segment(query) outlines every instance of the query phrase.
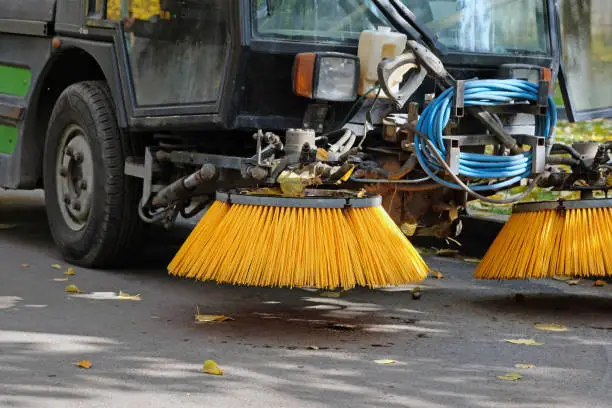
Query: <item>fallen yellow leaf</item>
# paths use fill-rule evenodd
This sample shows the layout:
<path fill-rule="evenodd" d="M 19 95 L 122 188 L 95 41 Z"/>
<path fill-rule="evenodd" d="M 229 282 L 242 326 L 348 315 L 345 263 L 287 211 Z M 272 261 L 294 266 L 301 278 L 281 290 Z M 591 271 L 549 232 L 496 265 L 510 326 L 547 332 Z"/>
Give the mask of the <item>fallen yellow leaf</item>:
<path fill-rule="evenodd" d="M 68 285 L 65 289 L 66 292 L 71 293 L 83 293 L 76 285 L 70 284 L 72 285 Z"/>
<path fill-rule="evenodd" d="M 318 160 L 323 161 L 327 161 L 328 157 L 328 153 L 326 150 L 322 148 L 319 148 L 318 147 L 316 156 Z"/>
<path fill-rule="evenodd" d="M 60 269 L 62 268 L 61 265 L 57 264 L 53 264 L 52 263 L 51 268 L 56 269 Z"/>
<path fill-rule="evenodd" d="M 593 286 L 600 287 L 602 287 L 606 285 L 606 282 L 603 280 L 596 280 L 593 284 Z"/>
<path fill-rule="evenodd" d="M 535 328 L 540 330 L 547 331 L 552 331 L 556 332 L 567 331 L 568 329 L 567 327 L 559 324 L 554 323 L 548 324 L 541 323 L 533 325 Z"/>
<path fill-rule="evenodd" d="M 542 342 L 536 342 L 533 338 L 531 339 L 505 339 L 505 342 L 512 343 L 510 344 L 527 345 L 532 345 L 537 346 L 545 344 Z"/>
<path fill-rule="evenodd" d="M 131 295 L 128 293 L 124 292 L 120 290 L 118 295 L 117 298 L 117 299 L 124 300 L 129 300 L 140 301 L 141 299 L 141 295 L 139 294 L 135 295 Z"/>
<path fill-rule="evenodd" d="M 505 375 L 501 375 L 496 377 L 502 380 L 509 381 L 516 381 L 521 379 L 522 377 L 520 374 L 511 372 L 512 373 L 508 373 Z"/>
<path fill-rule="evenodd" d="M 436 252 L 436 255 L 443 257 L 451 257 L 457 254 L 458 252 L 457 250 L 447 249 L 441 249 Z"/>
<path fill-rule="evenodd" d="M 438 251 L 430 248 L 416 247 L 417 251 L 422 255 L 427 255 L 436 254 L 437 252 Z"/>
<path fill-rule="evenodd" d="M 16 228 L 16 224 L 0 224 L 0 230 L 5 230 L 12 229 Z"/>
<path fill-rule="evenodd" d="M 221 322 L 231 320 L 235 320 L 232 318 L 227 316 L 221 315 L 210 315 L 200 314 L 199 306 L 197 304 L 196 307 L 195 322 Z"/>
<path fill-rule="evenodd" d="M 76 274 L 73 270 L 73 268 L 68 268 L 68 270 L 63 273 L 64 275 L 69 276 L 76 275 Z"/>
<path fill-rule="evenodd" d="M 92 365 L 91 361 L 87 360 L 82 360 L 74 364 L 78 365 L 77 366 L 85 369 L 89 369 Z"/>
<path fill-rule="evenodd" d="M 449 218 L 451 222 L 452 222 L 459 218 L 459 207 L 452 205 L 452 206 L 449 211 Z"/>
<path fill-rule="evenodd" d="M 319 296 L 323 297 L 334 298 L 339 298 L 340 296 L 340 292 L 323 292 L 319 293 Z"/>
<path fill-rule="evenodd" d="M 463 259 L 465 262 L 472 263 L 480 263 L 481 259 L 475 258 L 465 258 Z"/>
<path fill-rule="evenodd" d="M 20 265 L 22 266 L 20 267 L 24 268 L 28 268 L 31 266 L 28 264 L 24 263 Z"/>
<path fill-rule="evenodd" d="M 382 359 L 380 360 L 375 360 L 375 363 L 385 365 L 394 364 L 398 362 L 396 360 L 386 359 Z"/>
<path fill-rule="evenodd" d="M 537 367 L 533 364 L 523 363 L 517 363 L 516 365 L 515 363 L 515 368 L 520 369 L 529 369 Z"/>
<path fill-rule="evenodd" d="M 215 361 L 211 360 L 206 360 L 201 371 L 202 372 L 209 374 L 216 375 L 223 375 L 223 370 L 219 367 Z"/>
<path fill-rule="evenodd" d="M 232 320 L 235 320 L 230 317 L 222 315 L 212 315 L 196 314 L 195 317 L 196 322 L 220 322 Z"/>
<path fill-rule="evenodd" d="M 400 227 L 401 230 L 406 236 L 411 237 L 414 235 L 419 225 L 415 224 L 407 223 L 403 223 Z"/>
<path fill-rule="evenodd" d="M 443 279 L 444 277 L 444 276 L 441 272 L 437 270 L 433 270 L 432 272 L 433 276 L 437 279 Z"/>
<path fill-rule="evenodd" d="M 306 349 L 309 350 L 319 350 L 319 347 L 317 346 L 307 346 Z"/>

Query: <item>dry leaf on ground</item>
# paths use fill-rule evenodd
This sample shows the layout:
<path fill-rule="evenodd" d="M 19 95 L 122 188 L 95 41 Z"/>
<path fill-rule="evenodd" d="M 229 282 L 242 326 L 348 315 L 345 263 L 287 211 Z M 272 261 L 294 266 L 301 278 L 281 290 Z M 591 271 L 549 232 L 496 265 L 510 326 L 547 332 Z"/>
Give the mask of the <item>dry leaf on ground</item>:
<path fill-rule="evenodd" d="M 381 359 L 379 360 L 375 360 L 375 363 L 385 365 L 394 364 L 398 362 L 396 360 L 386 359 Z"/>
<path fill-rule="evenodd" d="M 537 367 L 533 364 L 523 363 L 517 363 L 516 365 L 515 363 L 515 368 L 520 369 L 529 369 Z"/>
<path fill-rule="evenodd" d="M 407 236 L 410 237 L 414 236 L 415 233 L 418 227 L 418 224 L 404 223 L 400 226 L 401 231 Z"/>
<path fill-rule="evenodd" d="M 225 321 L 234 320 L 234 319 L 228 316 L 220 315 L 211 315 L 201 314 L 198 305 L 196 305 L 196 309 L 195 320 L 197 322 L 221 322 Z"/>
<path fill-rule="evenodd" d="M 429 248 L 417 247 L 416 248 L 420 255 L 429 255 L 436 254 L 437 252 L 437 250 Z"/>
<path fill-rule="evenodd" d="M 593 284 L 593 286 L 600 287 L 602 287 L 606 285 L 606 282 L 603 280 L 596 280 Z"/>
<path fill-rule="evenodd" d="M 549 324 L 539 323 L 534 325 L 535 328 L 540 330 L 547 331 L 552 331 L 556 332 L 567 331 L 568 329 L 566 326 L 554 323 Z"/>
<path fill-rule="evenodd" d="M 69 280 L 68 278 L 53 278 L 53 281 L 60 282 L 65 282 Z"/>
<path fill-rule="evenodd" d="M 572 278 L 571 276 L 561 275 L 555 275 L 551 278 L 558 281 L 560 281 L 565 282 L 571 280 Z"/>
<path fill-rule="evenodd" d="M 50 267 L 54 269 L 62 269 L 61 265 L 57 264 L 52 264 Z"/>
<path fill-rule="evenodd" d="M 504 375 L 497 376 L 497 378 L 498 378 L 505 381 L 516 381 L 521 379 L 522 377 L 520 374 L 511 372 Z"/>
<path fill-rule="evenodd" d="M 577 285 L 580 283 L 581 279 L 573 279 L 575 280 L 571 280 L 567 281 L 567 284 L 572 286 Z"/>
<path fill-rule="evenodd" d="M 116 298 L 120 300 L 131 300 L 138 301 L 142 300 L 140 294 L 135 295 L 131 295 L 128 293 L 120 290 L 118 295 Z"/>
<path fill-rule="evenodd" d="M 319 350 L 319 347 L 317 346 L 307 346 L 306 349 L 309 350 Z"/>
<path fill-rule="evenodd" d="M 196 314 L 195 317 L 195 321 L 198 322 L 220 322 L 234 320 L 233 318 L 227 316 L 221 315 L 212 315 Z"/>
<path fill-rule="evenodd" d="M 72 284 L 70 285 L 68 285 L 65 289 L 66 292 L 71 293 L 83 293 L 76 285 Z"/>
<path fill-rule="evenodd" d="M 319 296 L 323 297 L 334 298 L 338 298 L 341 296 L 341 292 L 332 292 L 326 291 L 328 292 L 322 292 L 318 294 Z"/>
<path fill-rule="evenodd" d="M 24 263 L 20 265 L 22 268 L 29 268 L 30 266 L 29 264 L 25 263 Z"/>
<path fill-rule="evenodd" d="M 505 339 L 504 341 L 512 344 L 523 345 L 532 345 L 537 346 L 542 345 L 545 343 L 535 341 L 535 339 L 531 338 L 533 339 Z"/>
<path fill-rule="evenodd" d="M 78 367 L 86 369 L 89 369 L 92 365 L 91 361 L 87 360 L 82 360 L 76 363 L 75 363 Z"/>
<path fill-rule="evenodd" d="M 477 258 L 464 258 L 463 261 L 470 263 L 475 263 L 477 264 L 481 262 L 481 259 Z"/>
<path fill-rule="evenodd" d="M 64 275 L 69 276 L 76 275 L 76 274 L 73 270 L 73 268 L 68 268 L 68 270 L 63 273 Z"/>
<path fill-rule="evenodd" d="M 436 252 L 437 257 L 438 256 L 443 257 L 450 257 L 454 256 L 459 253 L 458 252 L 457 250 L 447 249 L 441 249 Z"/>
<path fill-rule="evenodd" d="M 211 360 L 207 360 L 204 364 L 202 370 L 201 368 L 201 372 L 214 375 L 223 375 L 223 370 L 219 367 L 215 361 Z"/>
<path fill-rule="evenodd" d="M 438 270 L 434 270 L 433 269 L 432 274 L 436 279 L 443 279 L 445 276 Z"/>

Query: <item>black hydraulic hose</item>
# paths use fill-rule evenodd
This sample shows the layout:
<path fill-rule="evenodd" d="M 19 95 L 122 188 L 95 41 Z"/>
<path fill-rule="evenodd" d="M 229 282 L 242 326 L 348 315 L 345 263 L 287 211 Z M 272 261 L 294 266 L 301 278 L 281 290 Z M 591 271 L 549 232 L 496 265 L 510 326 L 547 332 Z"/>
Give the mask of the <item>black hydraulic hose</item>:
<path fill-rule="evenodd" d="M 547 164 L 556 165 L 564 165 L 575 166 L 580 164 L 582 160 L 578 160 L 570 157 L 556 156 L 550 156 L 546 158 L 546 162 Z"/>
<path fill-rule="evenodd" d="M 412 39 L 416 41 L 421 41 L 422 37 L 420 33 L 410 24 L 408 23 L 391 3 L 389 0 L 372 0 L 375 5 L 379 8 L 385 17 L 397 26 L 401 31 L 407 35 Z"/>
<path fill-rule="evenodd" d="M 559 143 L 555 143 L 552 147 L 551 154 L 569 153 L 573 158 L 577 160 L 582 161 L 582 155 L 571 146 Z"/>
<path fill-rule="evenodd" d="M 443 50 L 441 49 L 442 45 L 437 41 L 437 37 L 430 29 L 423 25 L 417 22 L 417 18 L 410 8 L 401 1 L 397 0 L 391 0 L 392 5 L 393 5 L 403 18 L 406 21 L 412 25 L 419 33 L 429 48 L 439 54 L 441 54 Z"/>

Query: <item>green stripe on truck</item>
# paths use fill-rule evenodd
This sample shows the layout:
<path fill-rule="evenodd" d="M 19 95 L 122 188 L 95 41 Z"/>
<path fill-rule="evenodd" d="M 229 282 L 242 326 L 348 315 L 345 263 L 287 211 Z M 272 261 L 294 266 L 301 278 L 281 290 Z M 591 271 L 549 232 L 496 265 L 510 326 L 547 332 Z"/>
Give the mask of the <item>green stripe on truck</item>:
<path fill-rule="evenodd" d="M 13 153 L 16 147 L 18 138 L 18 130 L 16 127 L 5 125 L 0 125 L 0 153 L 11 154 Z"/>
<path fill-rule="evenodd" d="M 4 94 L 23 97 L 27 96 L 31 83 L 31 71 L 26 68 L 17 67 L 5 65 L 0 65 L 0 94 Z"/>

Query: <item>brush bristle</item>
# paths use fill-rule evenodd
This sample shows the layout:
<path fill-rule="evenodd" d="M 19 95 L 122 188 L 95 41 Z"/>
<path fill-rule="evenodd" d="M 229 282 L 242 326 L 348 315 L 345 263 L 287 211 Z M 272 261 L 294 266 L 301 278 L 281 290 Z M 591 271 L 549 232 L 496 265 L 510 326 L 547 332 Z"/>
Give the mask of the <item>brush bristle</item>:
<path fill-rule="evenodd" d="M 418 253 L 384 210 L 380 207 L 352 209 L 325 209 L 273 207 L 236 204 L 232 205 L 216 202 L 201 220 L 168 267 L 169 274 L 205 281 L 209 280 L 237 285 L 290 287 L 349 288 L 360 286 L 374 287 L 401 284 L 421 281 L 427 276 L 428 268 Z"/>
<path fill-rule="evenodd" d="M 588 208 L 586 209 L 569 209 L 562 212 L 554 210 L 546 210 L 513 214 L 503 228 L 474 272 L 474 277 L 478 279 L 536 279 L 549 278 L 556 275 L 583 277 L 602 276 L 612 276 L 612 208 Z"/>

